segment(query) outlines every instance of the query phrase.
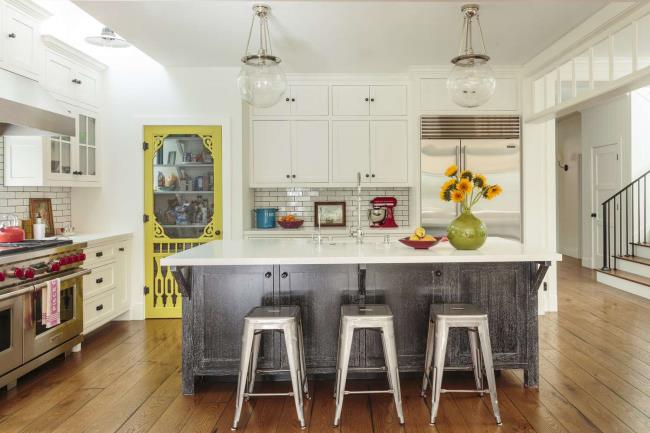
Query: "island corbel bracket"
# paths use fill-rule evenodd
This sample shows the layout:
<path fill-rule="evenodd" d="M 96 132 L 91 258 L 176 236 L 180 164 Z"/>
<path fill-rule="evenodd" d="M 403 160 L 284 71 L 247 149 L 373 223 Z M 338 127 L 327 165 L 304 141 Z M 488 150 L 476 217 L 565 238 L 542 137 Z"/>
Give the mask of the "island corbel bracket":
<path fill-rule="evenodd" d="M 538 262 L 538 267 L 534 279 L 532 288 L 535 292 L 539 289 L 548 270 L 551 265 L 551 261 L 546 261 L 542 262 Z"/>
<path fill-rule="evenodd" d="M 186 266 L 170 266 L 170 271 L 175 279 L 177 283 L 182 296 L 184 297 L 191 298 L 191 286 L 188 281 L 191 281 L 191 268 Z"/>

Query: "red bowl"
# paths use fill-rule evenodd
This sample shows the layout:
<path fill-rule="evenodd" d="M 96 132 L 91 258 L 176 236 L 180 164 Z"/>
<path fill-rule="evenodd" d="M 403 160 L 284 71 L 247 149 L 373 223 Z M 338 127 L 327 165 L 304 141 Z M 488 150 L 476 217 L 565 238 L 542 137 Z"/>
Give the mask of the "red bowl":
<path fill-rule="evenodd" d="M 437 244 L 440 240 L 440 238 L 435 238 L 435 240 L 431 241 L 418 240 L 418 241 L 409 240 L 408 236 L 407 238 L 399 239 L 399 241 L 405 245 L 406 245 L 415 249 L 428 249 Z"/>
<path fill-rule="evenodd" d="M 278 221 L 278 224 L 282 227 L 286 229 L 296 229 L 302 226 L 304 222 L 304 220 L 295 220 L 293 221 Z"/>

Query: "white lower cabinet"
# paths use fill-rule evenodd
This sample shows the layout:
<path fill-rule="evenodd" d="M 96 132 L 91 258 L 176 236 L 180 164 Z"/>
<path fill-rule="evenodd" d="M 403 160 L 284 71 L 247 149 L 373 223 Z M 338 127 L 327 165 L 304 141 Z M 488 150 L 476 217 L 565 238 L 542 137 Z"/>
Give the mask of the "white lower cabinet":
<path fill-rule="evenodd" d="M 129 310 L 130 304 L 129 297 L 130 251 L 131 239 L 126 237 L 104 241 L 100 239 L 89 243 L 85 251 L 87 258 L 83 266 L 92 272 L 84 277 L 83 285 L 84 299 L 84 333 L 88 333 L 121 315 Z"/>
<path fill-rule="evenodd" d="M 327 183 L 329 178 L 329 122 L 325 120 L 254 120 L 253 125 L 252 185 L 257 186 L 282 185 L 296 183 L 304 184 L 317 183 Z"/>
<path fill-rule="evenodd" d="M 347 121 L 333 121 L 333 138 L 332 149 L 333 171 L 333 183 L 355 183 L 359 172 L 363 183 L 407 184 L 408 180 L 408 123 L 404 120 Z"/>

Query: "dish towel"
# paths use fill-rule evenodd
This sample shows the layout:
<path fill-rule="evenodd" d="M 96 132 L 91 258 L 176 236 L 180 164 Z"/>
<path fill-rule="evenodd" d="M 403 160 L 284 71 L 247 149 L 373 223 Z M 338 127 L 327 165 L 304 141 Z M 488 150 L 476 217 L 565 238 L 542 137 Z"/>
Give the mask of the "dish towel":
<path fill-rule="evenodd" d="M 51 328 L 60 324 L 59 291 L 60 293 L 60 279 L 54 279 L 47 282 L 46 285 L 41 292 L 41 301 L 42 308 L 41 323 L 47 328 Z"/>

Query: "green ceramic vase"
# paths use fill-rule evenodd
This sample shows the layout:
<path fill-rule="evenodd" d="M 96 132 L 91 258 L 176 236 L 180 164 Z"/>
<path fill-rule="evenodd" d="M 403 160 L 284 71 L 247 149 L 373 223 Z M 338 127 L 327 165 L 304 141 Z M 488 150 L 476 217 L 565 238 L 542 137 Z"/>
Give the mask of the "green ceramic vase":
<path fill-rule="evenodd" d="M 479 218 L 475 217 L 469 209 L 464 209 L 460 215 L 450 223 L 447 230 L 449 242 L 457 249 L 462 250 L 475 250 L 479 248 L 485 243 L 487 236 L 487 229 L 485 225 Z"/>

